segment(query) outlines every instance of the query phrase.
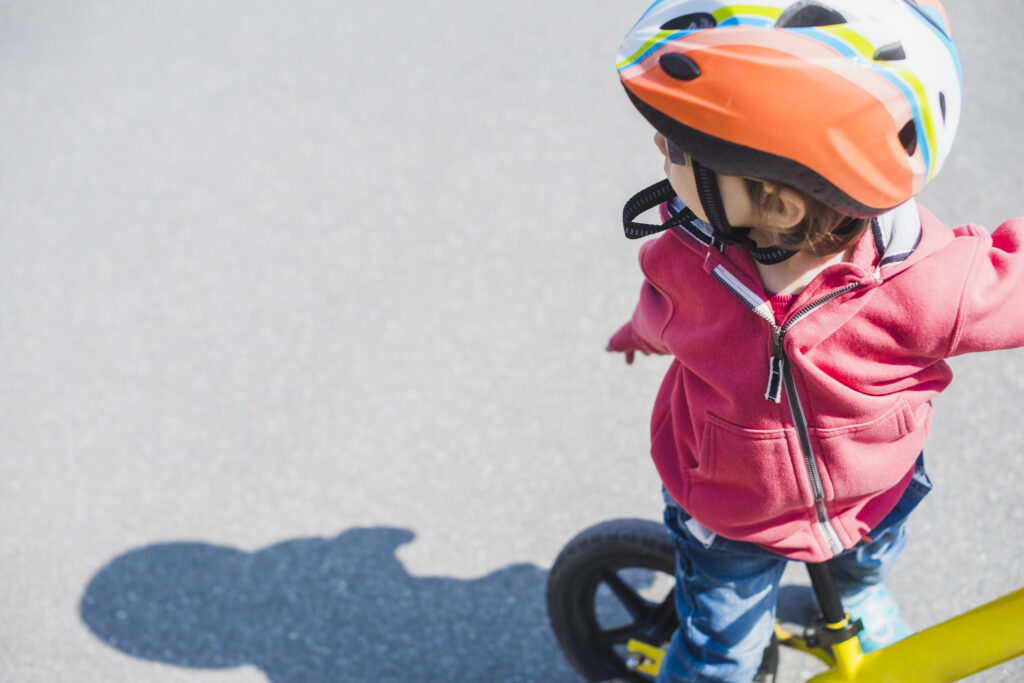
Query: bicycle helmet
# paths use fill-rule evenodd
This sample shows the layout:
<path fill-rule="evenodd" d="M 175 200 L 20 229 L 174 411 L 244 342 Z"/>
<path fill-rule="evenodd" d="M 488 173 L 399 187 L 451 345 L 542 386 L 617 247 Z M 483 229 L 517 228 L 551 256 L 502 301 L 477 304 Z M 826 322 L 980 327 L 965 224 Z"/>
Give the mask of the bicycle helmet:
<path fill-rule="evenodd" d="M 622 41 L 617 69 L 628 95 L 641 114 L 676 147 L 691 155 L 696 171 L 703 167 L 713 172 L 787 184 L 847 216 L 865 218 L 878 215 L 909 200 L 934 178 L 950 151 L 959 119 L 962 80 L 958 55 L 951 37 L 946 13 L 938 0 L 755 0 L 739 5 L 717 0 L 658 0 L 644 13 Z M 717 236 L 737 239 L 721 216 L 723 234 L 704 197 L 712 204 L 718 187 L 702 189 L 701 174 L 697 173 L 698 189 Z"/>

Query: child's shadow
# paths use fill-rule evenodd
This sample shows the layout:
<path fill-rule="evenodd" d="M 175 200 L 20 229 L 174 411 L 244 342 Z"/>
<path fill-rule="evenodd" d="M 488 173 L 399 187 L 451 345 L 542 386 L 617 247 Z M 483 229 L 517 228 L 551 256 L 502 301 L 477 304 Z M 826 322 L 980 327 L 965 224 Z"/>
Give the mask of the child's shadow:
<path fill-rule="evenodd" d="M 172 543 L 147 546 L 115 558 L 91 580 L 81 602 L 81 618 L 102 641 L 132 656 L 186 667 L 225 668 L 249 664 L 260 668 L 273 683 L 360 681 L 486 681 L 575 680 L 547 626 L 543 596 L 546 571 L 529 564 L 512 565 L 478 579 L 411 576 L 393 554 L 397 547 L 415 538 L 408 530 L 379 527 L 349 529 L 333 539 L 312 538 L 288 541 L 251 553 L 205 543 Z"/>

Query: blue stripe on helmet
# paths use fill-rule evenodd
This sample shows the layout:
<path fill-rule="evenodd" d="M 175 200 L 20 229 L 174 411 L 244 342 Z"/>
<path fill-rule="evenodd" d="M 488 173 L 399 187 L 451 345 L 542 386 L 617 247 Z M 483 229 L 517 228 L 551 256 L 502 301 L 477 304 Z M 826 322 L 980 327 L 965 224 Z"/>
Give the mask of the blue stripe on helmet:
<path fill-rule="evenodd" d="M 925 129 L 921 107 L 913 90 L 904 80 L 886 68 L 873 68 L 874 72 L 884 78 L 895 86 L 905 98 L 911 110 L 913 119 L 920 125 L 915 125 L 917 137 L 917 143 L 923 154 L 926 171 L 926 178 L 930 177 L 933 171 L 931 162 L 932 152 L 929 146 Z M 856 59 L 873 66 L 861 53 L 844 41 L 832 34 L 815 28 L 795 28 L 788 30 L 793 30 L 818 40 L 839 52 L 845 57 Z"/>

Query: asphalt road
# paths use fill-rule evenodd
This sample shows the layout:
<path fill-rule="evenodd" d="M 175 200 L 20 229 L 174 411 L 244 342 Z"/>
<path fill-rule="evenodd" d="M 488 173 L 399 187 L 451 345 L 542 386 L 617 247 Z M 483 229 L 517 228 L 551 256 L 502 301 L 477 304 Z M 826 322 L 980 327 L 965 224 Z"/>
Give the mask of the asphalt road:
<path fill-rule="evenodd" d="M 0 681 L 23 682 L 576 681 L 548 631 L 542 596 L 546 573 L 560 546 L 587 524 L 617 516 L 658 517 L 661 499 L 647 453 L 647 417 L 665 360 L 647 358 L 629 368 L 603 351 L 605 341 L 632 310 L 639 284 L 635 245 L 623 240 L 617 221 L 624 198 L 660 175 L 650 133 L 622 95 L 614 70 L 616 46 L 647 2 L 355 2 L 240 0 L 9 0 L 0 2 L 0 572 Z M 1018 351 L 955 360 L 958 379 L 940 399 L 927 456 L 936 490 L 914 518 L 912 543 L 890 583 L 912 624 L 923 627 L 1024 584 L 1020 398 L 1024 389 L 1024 354 Z M 964 65 L 965 103 L 956 150 L 923 202 L 949 223 L 974 221 L 991 227 L 1024 211 L 1020 112 L 1024 106 L 1024 2 L 949 2 Z M 1022 681 L 1024 665 L 1011 663 L 976 680 Z M 799 680 L 804 661 L 786 658 L 784 680 Z"/>

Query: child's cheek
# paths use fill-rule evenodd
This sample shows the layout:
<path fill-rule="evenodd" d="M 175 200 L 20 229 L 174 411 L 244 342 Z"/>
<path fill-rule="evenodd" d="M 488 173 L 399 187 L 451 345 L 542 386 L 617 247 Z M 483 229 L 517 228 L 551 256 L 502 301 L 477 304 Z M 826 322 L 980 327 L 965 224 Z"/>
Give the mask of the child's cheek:
<path fill-rule="evenodd" d="M 674 190 L 684 204 L 688 207 L 702 220 L 707 220 L 698 196 L 692 170 L 685 166 L 673 164 L 666 162 L 666 174 Z"/>

